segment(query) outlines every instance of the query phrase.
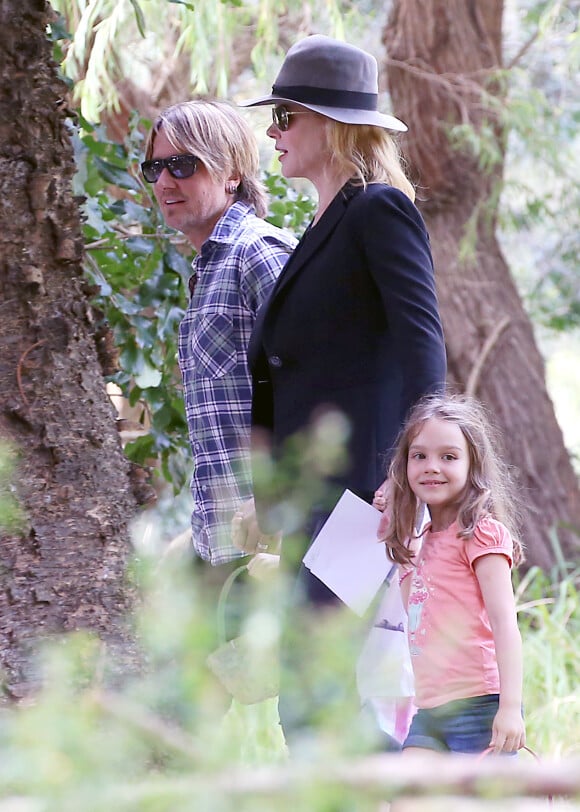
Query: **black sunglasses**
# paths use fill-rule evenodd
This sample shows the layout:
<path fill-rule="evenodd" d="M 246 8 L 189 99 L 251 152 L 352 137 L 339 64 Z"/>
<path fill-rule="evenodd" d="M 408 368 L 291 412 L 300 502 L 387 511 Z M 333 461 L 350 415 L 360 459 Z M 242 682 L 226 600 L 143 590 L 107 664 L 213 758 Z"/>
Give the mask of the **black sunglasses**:
<path fill-rule="evenodd" d="M 178 179 L 185 179 L 191 177 L 196 171 L 199 159 L 196 156 L 188 154 L 174 155 L 166 158 L 144 161 L 141 165 L 141 169 L 146 182 L 153 183 L 157 182 L 164 168 L 166 168 L 172 177 Z"/>
<path fill-rule="evenodd" d="M 280 131 L 287 131 L 289 127 L 289 117 L 292 116 L 311 112 L 306 110 L 302 111 L 289 111 L 287 107 L 283 105 L 279 105 L 272 108 L 272 117 L 273 123 L 277 126 Z"/>

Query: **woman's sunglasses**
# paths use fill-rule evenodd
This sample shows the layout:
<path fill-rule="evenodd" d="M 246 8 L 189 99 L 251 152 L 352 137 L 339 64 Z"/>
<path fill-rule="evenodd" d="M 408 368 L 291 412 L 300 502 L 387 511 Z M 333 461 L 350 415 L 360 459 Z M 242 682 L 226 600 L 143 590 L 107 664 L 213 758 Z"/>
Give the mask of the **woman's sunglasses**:
<path fill-rule="evenodd" d="M 191 177 L 196 171 L 199 159 L 196 156 L 188 154 L 170 156 L 166 158 L 146 161 L 141 164 L 141 169 L 146 182 L 153 183 L 157 182 L 164 168 L 166 168 L 172 177 L 178 179 L 185 179 Z"/>
<path fill-rule="evenodd" d="M 280 131 L 284 132 L 288 130 L 289 126 L 289 117 L 292 116 L 311 112 L 306 110 L 302 111 L 289 111 L 287 107 L 283 105 L 279 105 L 272 108 L 272 117 L 273 123 L 277 126 Z"/>

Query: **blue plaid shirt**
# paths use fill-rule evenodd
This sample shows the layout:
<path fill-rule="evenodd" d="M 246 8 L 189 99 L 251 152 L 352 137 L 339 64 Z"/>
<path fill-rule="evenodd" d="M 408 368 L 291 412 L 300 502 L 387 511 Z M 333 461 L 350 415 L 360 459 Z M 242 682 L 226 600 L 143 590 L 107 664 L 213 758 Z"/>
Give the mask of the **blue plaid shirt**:
<path fill-rule="evenodd" d="M 199 556 L 213 564 L 224 563 L 242 555 L 231 543 L 230 523 L 234 510 L 251 495 L 250 439 L 251 417 L 251 380 L 247 365 L 246 351 L 257 311 L 268 296 L 278 275 L 296 244 L 293 236 L 257 217 L 253 208 L 244 202 L 238 201 L 225 212 L 193 261 L 193 271 L 197 276 L 193 294 L 179 330 L 179 363 L 182 374 L 189 434 L 194 461 L 191 489 L 193 497 L 192 530 L 194 548 Z"/>

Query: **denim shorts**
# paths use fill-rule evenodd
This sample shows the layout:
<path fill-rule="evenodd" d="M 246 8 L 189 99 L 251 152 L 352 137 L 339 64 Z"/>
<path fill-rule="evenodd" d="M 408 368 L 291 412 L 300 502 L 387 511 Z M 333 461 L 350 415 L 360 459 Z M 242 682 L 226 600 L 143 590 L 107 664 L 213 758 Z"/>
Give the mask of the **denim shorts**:
<path fill-rule="evenodd" d="M 413 717 L 407 737 L 403 744 L 403 748 L 416 747 L 442 752 L 467 753 L 471 754 L 480 753 L 487 749 L 491 738 L 493 721 L 499 706 L 499 693 L 453 701 L 437 707 L 428 709 L 419 709 Z"/>

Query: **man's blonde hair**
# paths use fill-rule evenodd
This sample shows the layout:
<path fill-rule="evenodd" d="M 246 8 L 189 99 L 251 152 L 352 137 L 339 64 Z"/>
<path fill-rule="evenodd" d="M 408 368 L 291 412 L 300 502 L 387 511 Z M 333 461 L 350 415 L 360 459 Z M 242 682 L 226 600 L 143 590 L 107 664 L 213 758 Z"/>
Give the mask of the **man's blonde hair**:
<path fill-rule="evenodd" d="M 257 216 L 264 217 L 268 210 L 268 197 L 264 186 L 259 177 L 259 151 L 257 141 L 250 127 L 234 106 L 226 102 L 199 99 L 175 104 L 165 110 L 155 119 L 146 144 L 146 160 L 152 159 L 156 135 L 162 130 L 170 143 L 178 152 L 184 152 L 198 156 L 212 178 L 218 182 L 225 181 L 232 176 L 239 176 L 240 182 L 235 194 L 237 200 L 243 200 L 254 206 Z"/>

